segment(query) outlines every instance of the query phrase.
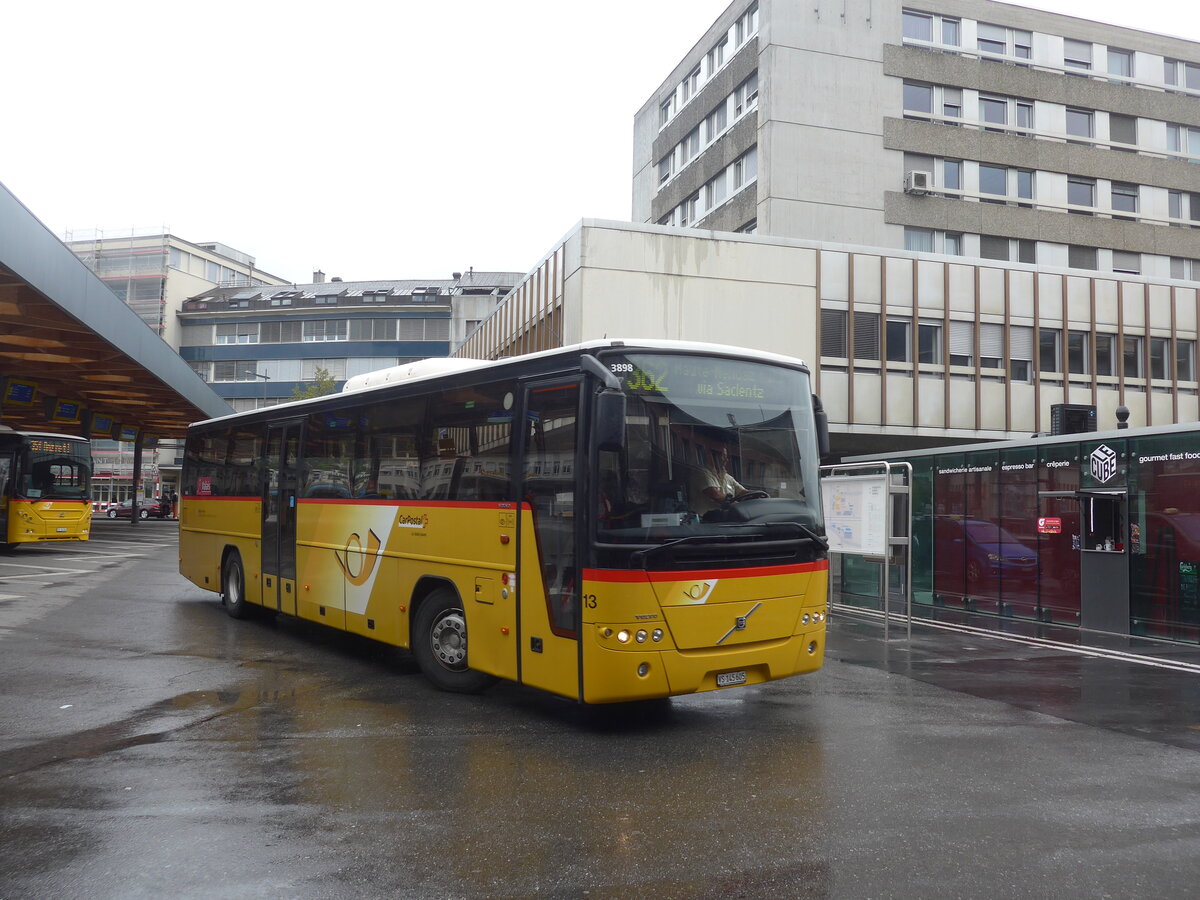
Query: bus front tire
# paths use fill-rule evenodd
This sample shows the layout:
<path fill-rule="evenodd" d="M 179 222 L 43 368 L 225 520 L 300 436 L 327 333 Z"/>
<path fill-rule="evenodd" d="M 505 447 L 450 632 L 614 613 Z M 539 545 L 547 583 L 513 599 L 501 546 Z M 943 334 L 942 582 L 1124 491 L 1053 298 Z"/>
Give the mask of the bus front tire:
<path fill-rule="evenodd" d="M 439 689 L 459 693 L 479 693 L 497 680 L 491 675 L 469 669 L 468 665 L 466 624 L 461 602 L 453 592 L 443 588 L 433 592 L 421 603 L 414 617 L 412 650 L 423 674 Z"/>
<path fill-rule="evenodd" d="M 224 564 L 222 575 L 222 600 L 229 615 L 236 619 L 246 619 L 251 613 L 251 607 L 246 598 L 244 571 L 240 556 L 237 552 L 232 552 L 227 557 Z"/>

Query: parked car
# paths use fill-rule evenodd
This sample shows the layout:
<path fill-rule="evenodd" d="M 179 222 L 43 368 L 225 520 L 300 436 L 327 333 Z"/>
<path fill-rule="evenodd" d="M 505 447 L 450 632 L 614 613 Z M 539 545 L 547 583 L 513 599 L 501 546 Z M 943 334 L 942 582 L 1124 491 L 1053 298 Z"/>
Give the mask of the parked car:
<path fill-rule="evenodd" d="M 165 518 L 171 515 L 170 505 L 155 498 L 145 500 L 138 504 L 138 515 L 140 519 L 157 518 Z M 111 519 L 132 517 L 133 500 L 128 500 L 121 503 L 110 506 L 106 512 L 106 516 Z"/>

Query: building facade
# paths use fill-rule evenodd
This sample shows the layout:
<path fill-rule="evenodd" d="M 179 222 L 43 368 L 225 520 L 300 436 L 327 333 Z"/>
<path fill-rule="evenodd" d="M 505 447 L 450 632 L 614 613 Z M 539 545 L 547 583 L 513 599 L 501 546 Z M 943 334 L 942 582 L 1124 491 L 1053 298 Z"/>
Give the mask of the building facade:
<path fill-rule="evenodd" d="M 185 300 L 178 315 L 181 326 L 180 355 L 238 411 L 284 402 L 316 380 L 320 370 L 330 373 L 337 388 L 356 375 L 427 357 L 445 356 L 474 329 L 523 276 L 519 273 L 468 271 L 448 280 L 326 281 L 316 272 L 314 283 L 265 286 L 212 287 Z"/>
<path fill-rule="evenodd" d="M 1191 282 L 1200 281 L 1200 135 L 1200 43 L 984 0 L 940 0 L 854 4 L 784 0 L 737 0 L 723 13 L 635 116 L 633 203 L 634 221 L 891 248 Z"/>
<path fill-rule="evenodd" d="M 1115 427 L 1118 406 L 1128 407 L 1132 428 L 1200 420 L 1196 359 L 1200 288 L 1141 275 L 1102 273 L 772 237 L 585 220 L 545 257 L 455 355 L 491 359 L 592 339 L 625 335 L 728 343 L 796 356 L 809 362 L 829 418 L 834 454 L 849 455 L 986 440 L 1013 439 L 1052 430 L 1054 406 L 1094 406 L 1100 428 Z"/>
<path fill-rule="evenodd" d="M 186 299 L 214 286 L 258 286 L 287 284 L 285 280 L 256 268 L 254 257 L 219 243 L 192 243 L 165 232 L 142 233 L 138 231 L 118 232 L 110 230 L 82 235 L 77 232 L 68 234 L 65 244 L 157 333 L 173 348 L 180 348 L 179 324 L 176 315 Z"/>

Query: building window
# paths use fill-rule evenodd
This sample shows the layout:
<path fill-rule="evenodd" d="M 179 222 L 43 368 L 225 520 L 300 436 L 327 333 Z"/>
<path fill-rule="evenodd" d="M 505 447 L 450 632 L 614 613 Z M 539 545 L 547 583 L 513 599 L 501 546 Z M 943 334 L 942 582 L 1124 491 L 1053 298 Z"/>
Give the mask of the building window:
<path fill-rule="evenodd" d="M 1070 108 L 1066 109 L 1066 126 L 1067 134 L 1080 137 L 1090 138 L 1094 137 L 1094 112 L 1089 110 Z M 1076 144 L 1085 142 L 1072 142 Z"/>
<path fill-rule="evenodd" d="M 757 1 L 751 5 L 737 20 L 735 31 L 736 41 L 739 46 L 752 36 L 758 32 L 758 16 L 759 10 Z"/>
<path fill-rule="evenodd" d="M 1116 369 L 1116 336 L 1111 334 L 1099 333 L 1095 335 L 1096 353 L 1096 375 L 1106 377 L 1114 376 Z"/>
<path fill-rule="evenodd" d="M 727 195 L 726 182 L 726 171 L 722 170 L 710 181 L 705 186 L 705 205 L 706 211 L 711 211 L 725 201 Z"/>
<path fill-rule="evenodd" d="M 821 353 L 822 357 L 847 358 L 847 311 L 838 309 L 821 309 Z"/>
<path fill-rule="evenodd" d="M 1139 187 L 1134 184 L 1114 182 L 1111 185 L 1111 199 L 1112 209 L 1116 212 L 1130 213 L 1132 215 L 1118 215 L 1113 217 L 1118 219 L 1135 220 L 1139 207 Z"/>
<path fill-rule="evenodd" d="M 920 321 L 918 325 L 918 363 L 940 365 L 942 361 L 942 325 L 936 322 Z"/>
<path fill-rule="evenodd" d="M 1007 168 L 979 164 L 979 189 L 981 194 L 988 194 L 1002 197 L 1007 195 Z M 999 202 L 997 201 L 985 201 L 989 202 Z"/>
<path fill-rule="evenodd" d="M 1033 328 L 1029 326 L 1011 326 L 1009 340 L 1010 377 L 1016 382 L 1030 383 L 1032 379 L 1033 339 Z"/>
<path fill-rule="evenodd" d="M 1032 201 L 1034 194 L 1034 172 L 1030 170 L 1017 169 L 1016 174 L 1017 197 L 1024 200 Z M 1019 203 L 1018 206 L 1028 207 L 1032 207 L 1032 202 L 1026 203 Z"/>
<path fill-rule="evenodd" d="M 1039 368 L 1041 372 L 1057 373 L 1061 371 L 1060 350 L 1060 330 L 1043 328 L 1039 332 Z"/>
<path fill-rule="evenodd" d="M 1087 71 L 1092 70 L 1092 61 L 1093 47 L 1091 43 L 1070 39 L 1064 39 L 1064 66 L 1068 69 Z"/>
<path fill-rule="evenodd" d="M 916 227 L 904 226 L 905 250 L 920 252 L 933 252 L 933 233 L 931 229 Z"/>
<path fill-rule="evenodd" d="M 1115 250 L 1111 252 L 1113 257 L 1112 266 L 1112 270 L 1117 273 L 1134 274 L 1140 274 L 1141 266 L 1141 253 Z"/>
<path fill-rule="evenodd" d="M 948 255 L 962 256 L 964 253 L 964 247 L 963 234 L 959 232 L 946 232 L 944 236 L 944 253 Z"/>
<path fill-rule="evenodd" d="M 943 187 L 950 190 L 954 190 L 958 191 L 962 189 L 962 161 L 948 159 L 943 161 Z"/>
<path fill-rule="evenodd" d="M 1170 261 L 1170 267 L 1171 277 L 1176 279 L 1196 281 L 1200 281 L 1200 260 L 1186 258 L 1172 257 Z"/>
<path fill-rule="evenodd" d="M 1200 128 L 1193 127 L 1172 123 L 1167 123 L 1167 149 L 1173 152 L 1187 155 L 1194 158 L 1189 161 L 1200 162 Z"/>
<path fill-rule="evenodd" d="M 1082 375 L 1089 373 L 1088 332 L 1072 330 L 1068 332 L 1067 341 L 1067 370 L 1069 374 Z"/>
<path fill-rule="evenodd" d="M 1164 59 L 1164 82 L 1169 85 L 1184 87 L 1190 90 L 1200 90 L 1200 64 L 1186 62 L 1177 60 Z"/>
<path fill-rule="evenodd" d="M 1195 359 L 1195 341 L 1178 339 L 1176 341 L 1175 363 L 1176 379 L 1182 382 L 1191 382 L 1196 381 Z"/>
<path fill-rule="evenodd" d="M 215 344 L 251 344 L 259 342 L 259 324 L 256 322 L 224 323 L 216 325 Z"/>
<path fill-rule="evenodd" d="M 660 104 L 660 111 L 659 122 L 660 128 L 664 126 L 669 122 L 673 115 L 674 107 L 674 94 Z"/>
<path fill-rule="evenodd" d="M 698 66 L 681 82 L 681 102 L 686 103 L 697 91 L 699 86 L 700 72 L 700 67 Z"/>
<path fill-rule="evenodd" d="M 256 381 L 258 362 L 251 360 L 222 360 L 213 362 L 214 372 L 214 382 L 235 382 Z"/>
<path fill-rule="evenodd" d="M 871 360 L 878 361 L 880 357 L 880 318 L 879 313 L 855 312 L 853 319 L 853 345 L 855 360 Z"/>
<path fill-rule="evenodd" d="M 1111 142 L 1133 146 L 1137 144 L 1137 117 L 1113 113 L 1109 114 L 1109 134 Z M 1116 149 L 1129 149 L 1124 147 Z"/>
<path fill-rule="evenodd" d="M 888 318 L 886 329 L 886 351 L 887 361 L 905 363 L 911 362 L 911 320 L 906 318 Z"/>
<path fill-rule="evenodd" d="M 980 107 L 980 118 L 983 122 L 1001 126 L 1007 125 L 1007 101 L 1001 98 L 987 97 L 981 95 L 979 99 Z M 1004 131 L 1003 127 L 998 128 L 988 128 L 989 131 Z"/>
<path fill-rule="evenodd" d="M 1097 248 L 1077 245 L 1068 245 L 1068 265 L 1073 268 L 1095 270 L 1098 268 L 1097 259 Z"/>
<path fill-rule="evenodd" d="M 1168 363 L 1170 356 L 1170 338 L 1153 337 L 1149 339 L 1150 360 L 1150 379 L 1165 380 L 1170 378 Z"/>
<path fill-rule="evenodd" d="M 1095 192 L 1096 184 L 1095 180 L 1077 176 L 1069 175 L 1068 180 L 1067 200 L 1070 207 L 1085 207 L 1089 209 L 1070 209 L 1069 212 L 1086 215 L 1092 215 L 1090 209 L 1095 207 Z"/>
<path fill-rule="evenodd" d="M 189 366 L 203 381 L 209 381 L 211 367 L 211 363 L 200 361 L 190 361 Z"/>
<path fill-rule="evenodd" d="M 974 358 L 975 322 L 960 320 L 952 320 L 949 324 L 949 362 L 951 366 L 973 366 Z"/>
<path fill-rule="evenodd" d="M 697 205 L 699 197 L 697 193 L 684 200 L 680 206 L 680 210 L 679 223 L 681 227 L 687 227 L 695 222 Z"/>
<path fill-rule="evenodd" d="M 1036 241 L 1029 239 L 1012 239 L 1004 237 L 987 235 L 980 235 L 980 257 L 987 259 L 1013 261 L 1032 264 L 1036 264 Z"/>
<path fill-rule="evenodd" d="M 1030 32 L 980 22 L 977 27 L 978 34 L 977 47 L 983 53 L 995 55 L 1015 57 L 1019 59 L 1030 59 L 1032 43 Z"/>
<path fill-rule="evenodd" d="M 1004 328 L 1002 324 L 985 322 L 979 324 L 980 356 L 980 364 L 981 368 L 998 369 L 1004 369 Z"/>
<path fill-rule="evenodd" d="M 734 118 L 740 117 L 745 112 L 753 111 L 757 106 L 758 90 L 758 75 L 757 71 L 752 74 L 734 90 Z"/>
<path fill-rule="evenodd" d="M 1169 217 L 1174 220 L 1183 220 L 1187 222 L 1200 222 L 1200 194 L 1175 191 L 1168 191 L 1168 203 Z M 1170 224 L 1178 224 L 1176 221 Z"/>
<path fill-rule="evenodd" d="M 728 38 L 724 37 L 707 53 L 707 73 L 710 77 L 723 66 L 726 56 L 726 52 L 728 45 Z"/>
<path fill-rule="evenodd" d="M 931 85 L 903 82 L 903 99 L 905 112 L 920 113 L 931 116 L 933 108 L 933 89 Z"/>
<path fill-rule="evenodd" d="M 736 229 L 736 233 L 753 234 L 757 233 L 757 218 L 752 219 Z"/>
<path fill-rule="evenodd" d="M 941 23 L 942 25 L 942 41 L 943 45 L 956 47 L 961 45 L 961 32 L 960 19 L 943 18 Z"/>
<path fill-rule="evenodd" d="M 1122 356 L 1123 360 L 1123 375 L 1128 378 L 1143 378 L 1142 351 L 1142 338 L 1138 336 L 1125 336 L 1123 340 Z"/>
<path fill-rule="evenodd" d="M 962 94 L 960 89 L 945 87 L 942 90 L 942 114 L 945 118 L 952 119 L 962 119 Z M 945 124 L 957 125 L 957 122 L 944 123 Z"/>
<path fill-rule="evenodd" d="M 1134 57 L 1131 51 L 1118 49 L 1109 47 L 1107 51 L 1108 69 L 1109 74 L 1124 79 L 1133 78 L 1133 61 Z"/>
<path fill-rule="evenodd" d="M 672 174 L 672 163 L 674 154 L 673 152 L 666 155 L 663 159 L 659 161 L 658 168 L 658 174 L 660 186 L 668 181 Z"/>
<path fill-rule="evenodd" d="M 734 189 L 739 188 L 755 179 L 757 174 L 757 146 L 751 148 L 736 161 L 733 166 L 734 174 Z"/>
<path fill-rule="evenodd" d="M 347 341 L 347 320 L 316 320 L 303 322 L 303 342 Z"/>
<path fill-rule="evenodd" d="M 724 99 L 719 105 L 710 112 L 704 121 L 704 139 L 706 143 L 710 143 L 726 130 L 727 124 L 727 103 Z"/>
<path fill-rule="evenodd" d="M 933 17 L 928 14 L 907 10 L 903 10 L 903 38 L 928 42 L 932 41 L 933 25 Z"/>

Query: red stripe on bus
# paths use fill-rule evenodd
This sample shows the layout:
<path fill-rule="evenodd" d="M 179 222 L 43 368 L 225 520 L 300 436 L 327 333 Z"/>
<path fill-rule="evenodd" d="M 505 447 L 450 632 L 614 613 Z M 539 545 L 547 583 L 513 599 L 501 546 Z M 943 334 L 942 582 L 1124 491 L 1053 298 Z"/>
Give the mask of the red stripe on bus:
<path fill-rule="evenodd" d="M 221 496 L 199 495 L 182 495 L 181 500 L 218 501 L 261 501 L 261 497 L 256 495 L 246 496 Z"/>
<path fill-rule="evenodd" d="M 643 571 L 596 569 L 585 569 L 582 574 L 585 580 L 613 583 L 660 582 L 668 582 L 690 580 L 702 580 L 710 578 L 743 578 L 810 573 L 827 570 L 829 566 L 828 559 L 815 562 L 790 565 L 758 567 L 739 569 L 721 569 L 647 572 Z"/>
<path fill-rule="evenodd" d="M 316 504 L 361 506 L 365 505 L 424 508 L 457 508 L 516 509 L 516 504 L 510 501 L 433 501 L 343 498 L 298 498 L 298 502 L 304 504 Z"/>

